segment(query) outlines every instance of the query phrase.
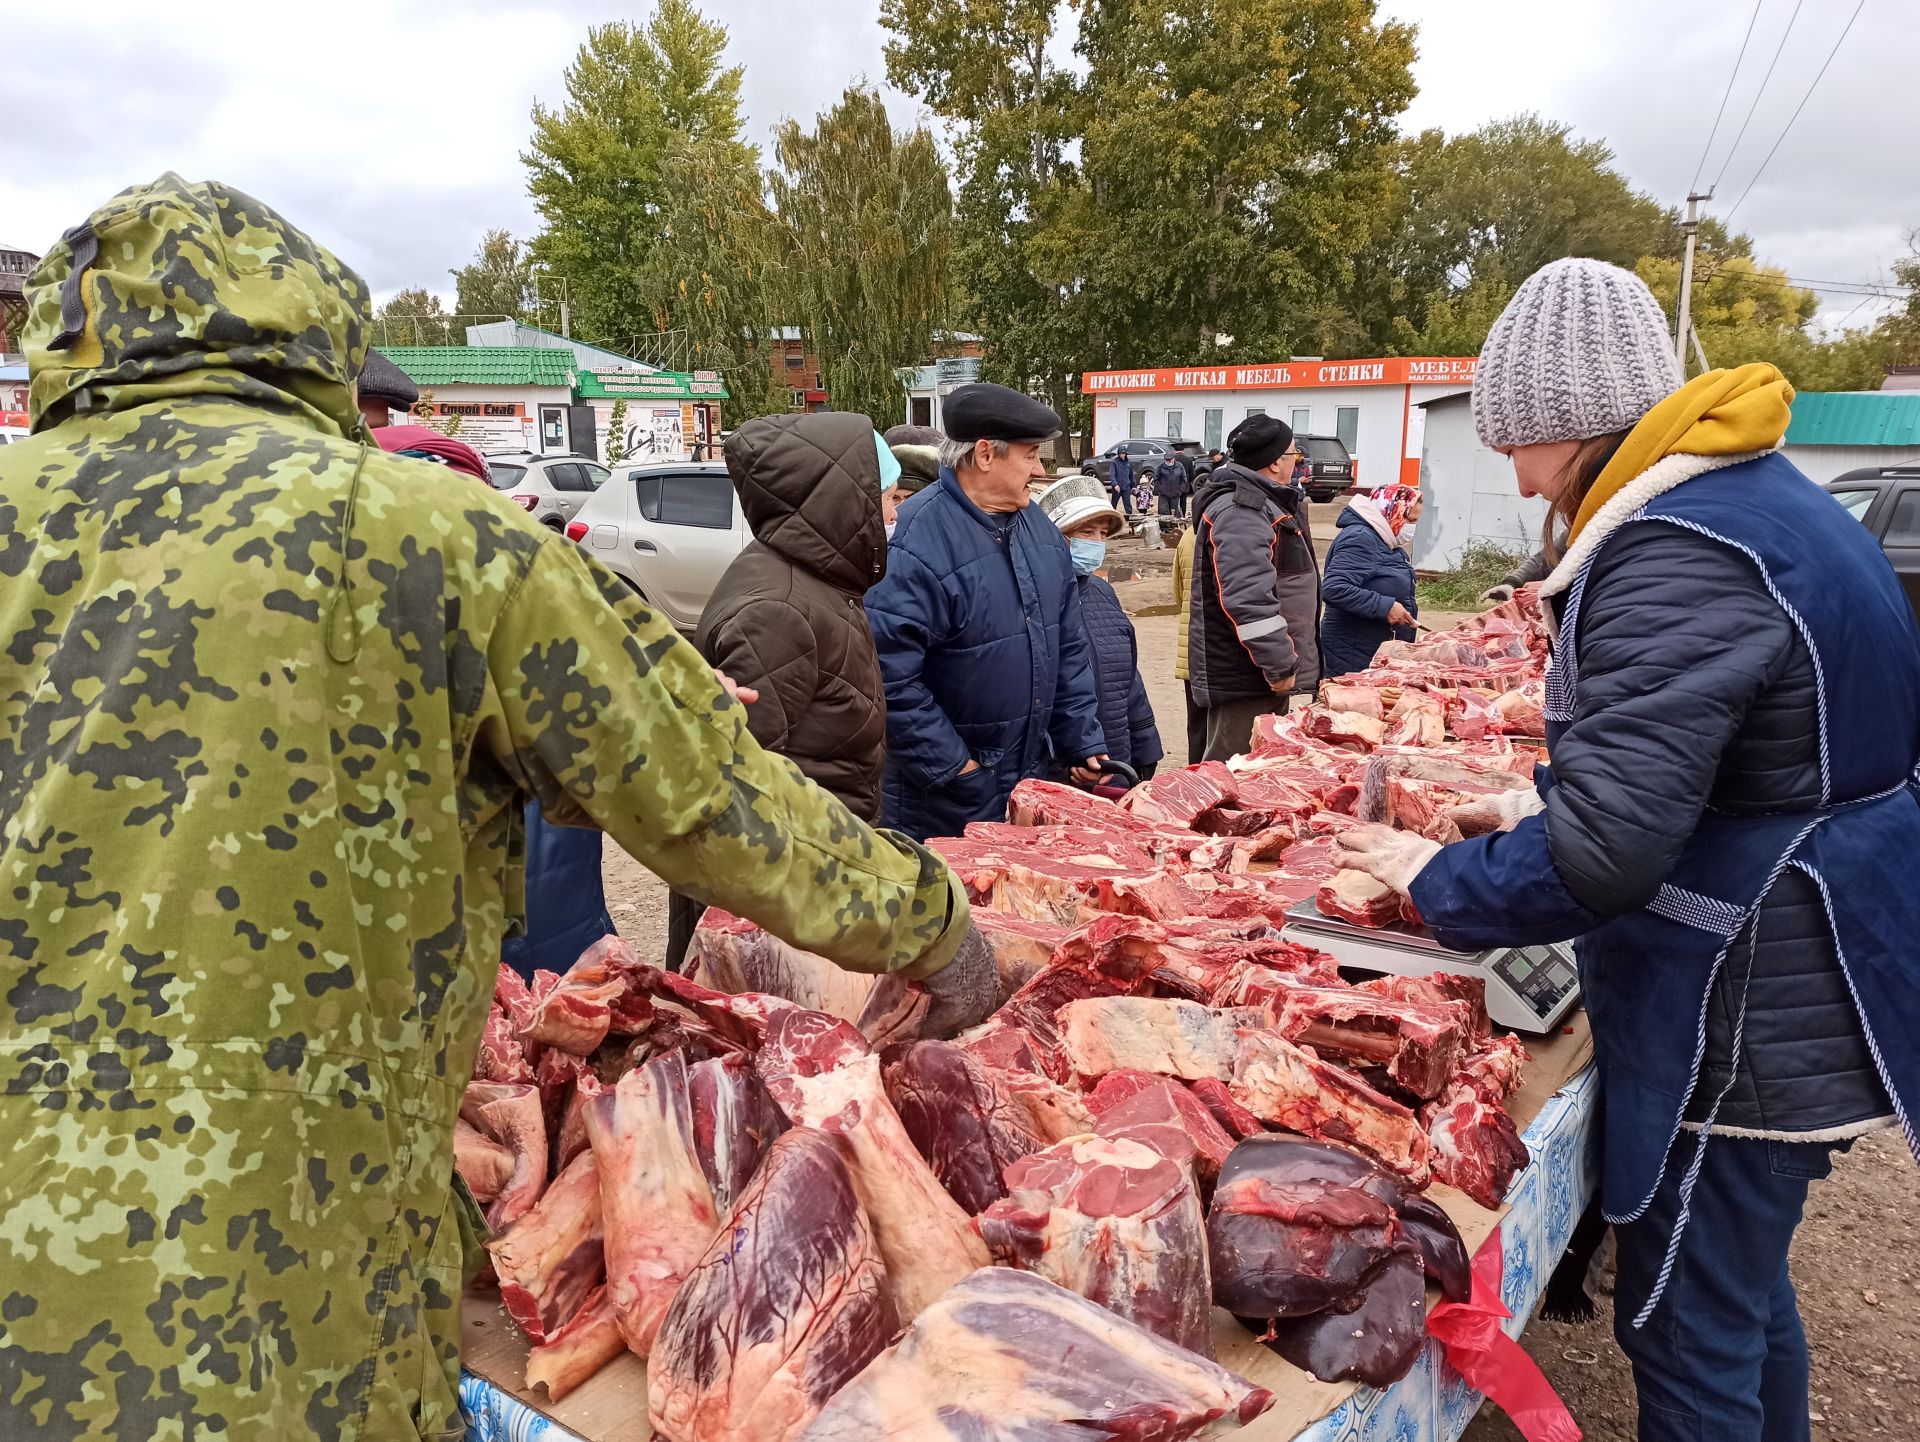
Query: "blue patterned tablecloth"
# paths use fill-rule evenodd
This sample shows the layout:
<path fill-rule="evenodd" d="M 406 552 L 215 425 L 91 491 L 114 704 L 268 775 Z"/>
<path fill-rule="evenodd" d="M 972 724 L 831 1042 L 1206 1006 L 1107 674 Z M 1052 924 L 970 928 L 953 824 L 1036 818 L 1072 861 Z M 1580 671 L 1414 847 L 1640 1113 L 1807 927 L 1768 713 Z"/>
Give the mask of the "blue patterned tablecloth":
<path fill-rule="evenodd" d="M 1598 1179 L 1594 1153 L 1597 1082 L 1591 1065 L 1550 1098 L 1523 1136 L 1533 1160 L 1509 1191 L 1510 1210 L 1499 1228 L 1503 1246 L 1503 1301 L 1513 1315 L 1505 1329 L 1517 1339 L 1537 1304 L 1556 1259 L 1561 1255 Z M 1439 1342 L 1430 1340 L 1410 1374 L 1387 1390 L 1363 1389 L 1296 1437 L 1296 1442 L 1456 1442 L 1482 1400 L 1445 1362 Z M 581 1442 L 574 1434 L 471 1373 L 463 1372 L 459 1397 L 468 1420 L 467 1442 Z"/>

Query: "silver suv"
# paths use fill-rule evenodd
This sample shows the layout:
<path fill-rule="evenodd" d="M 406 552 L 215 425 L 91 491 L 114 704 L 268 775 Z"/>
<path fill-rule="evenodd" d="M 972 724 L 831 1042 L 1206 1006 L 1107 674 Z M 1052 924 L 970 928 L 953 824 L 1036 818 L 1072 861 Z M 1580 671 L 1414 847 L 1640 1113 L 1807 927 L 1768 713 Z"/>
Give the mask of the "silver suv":
<path fill-rule="evenodd" d="M 611 473 L 607 467 L 575 453 L 510 452 L 489 454 L 485 458 L 494 488 L 510 495 L 537 520 L 555 530 L 561 530 L 577 514 L 586 500 L 605 483 Z"/>
<path fill-rule="evenodd" d="M 567 536 L 625 580 L 648 603 L 665 614 L 681 631 L 693 631 L 715 586 L 735 556 L 753 539 L 723 463 L 652 463 L 618 470 L 610 483 L 598 488 L 564 530 Z"/>

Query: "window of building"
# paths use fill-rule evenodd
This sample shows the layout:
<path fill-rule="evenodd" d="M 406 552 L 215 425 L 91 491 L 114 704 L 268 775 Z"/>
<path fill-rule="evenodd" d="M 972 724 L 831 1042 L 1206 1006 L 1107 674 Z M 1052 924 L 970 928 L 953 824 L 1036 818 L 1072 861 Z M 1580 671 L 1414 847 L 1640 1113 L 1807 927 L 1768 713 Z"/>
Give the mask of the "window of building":
<path fill-rule="evenodd" d="M 1290 413 L 1290 427 L 1296 435 L 1311 433 L 1312 428 L 1311 407 L 1293 407 Z"/>
<path fill-rule="evenodd" d="M 1128 437 L 1135 438 L 1144 436 L 1146 427 L 1146 411 L 1142 409 L 1133 409 L 1128 411 Z"/>
<path fill-rule="evenodd" d="M 804 354 L 796 351 L 788 351 L 784 358 L 786 369 L 797 370 L 803 368 L 805 361 Z"/>
<path fill-rule="evenodd" d="M 1223 423 L 1224 411 L 1220 408 L 1209 408 L 1203 411 L 1203 444 L 1208 451 L 1220 449 L 1223 444 Z"/>
<path fill-rule="evenodd" d="M 1351 454 L 1357 452 L 1357 431 L 1359 410 L 1357 406 L 1336 407 L 1336 434 Z"/>
<path fill-rule="evenodd" d="M 1183 438 L 1183 428 L 1184 414 L 1182 410 L 1170 409 L 1166 413 L 1166 434 L 1176 439 Z"/>
<path fill-rule="evenodd" d="M 804 410 L 806 403 L 806 395 L 804 389 L 792 389 L 790 393 L 790 409 L 797 411 Z"/>
<path fill-rule="evenodd" d="M 1245 411 L 1245 417 L 1250 418 L 1256 416 L 1261 416 L 1267 414 L 1265 407 L 1248 407 Z"/>

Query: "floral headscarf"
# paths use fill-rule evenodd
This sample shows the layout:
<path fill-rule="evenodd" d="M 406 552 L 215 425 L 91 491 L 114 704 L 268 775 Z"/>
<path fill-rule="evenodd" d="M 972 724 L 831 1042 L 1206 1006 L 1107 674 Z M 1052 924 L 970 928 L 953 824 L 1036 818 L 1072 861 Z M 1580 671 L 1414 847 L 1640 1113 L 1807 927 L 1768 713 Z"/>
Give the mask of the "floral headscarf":
<path fill-rule="evenodd" d="M 1395 482 L 1377 488 L 1370 493 L 1369 499 L 1385 521 L 1394 536 L 1398 537 L 1408 522 L 1410 509 L 1420 496 L 1418 488 Z"/>

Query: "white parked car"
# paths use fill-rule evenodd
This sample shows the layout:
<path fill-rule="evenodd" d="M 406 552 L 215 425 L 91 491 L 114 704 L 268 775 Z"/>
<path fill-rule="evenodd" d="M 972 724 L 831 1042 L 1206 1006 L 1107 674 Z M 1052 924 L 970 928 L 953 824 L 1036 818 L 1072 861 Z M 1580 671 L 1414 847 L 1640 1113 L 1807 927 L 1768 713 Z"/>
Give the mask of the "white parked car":
<path fill-rule="evenodd" d="M 0 426 L 0 445 L 25 441 L 29 438 L 30 432 L 27 428 L 12 426 Z"/>
<path fill-rule="evenodd" d="M 605 483 L 611 473 L 606 466 L 573 453 L 510 452 L 485 455 L 494 488 L 510 495 L 540 522 L 559 531 L 577 514 L 586 500 Z"/>
<path fill-rule="evenodd" d="M 567 536 L 621 577 L 649 604 L 664 613 L 681 631 L 693 631 L 713 590 L 734 557 L 753 539 L 723 463 L 656 463 L 621 469 L 588 499 L 565 529 Z"/>

